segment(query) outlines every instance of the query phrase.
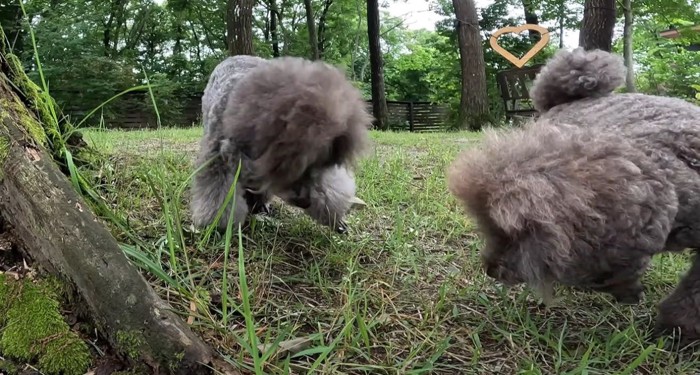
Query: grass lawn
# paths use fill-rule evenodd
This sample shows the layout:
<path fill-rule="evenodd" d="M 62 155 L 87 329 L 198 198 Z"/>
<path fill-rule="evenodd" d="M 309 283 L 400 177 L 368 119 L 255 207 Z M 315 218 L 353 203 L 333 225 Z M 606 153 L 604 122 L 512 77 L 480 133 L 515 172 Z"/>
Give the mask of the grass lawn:
<path fill-rule="evenodd" d="M 369 206 L 349 216 L 350 235 L 337 235 L 314 223 L 296 209 L 276 204 L 276 217 L 257 220 L 243 234 L 241 260 L 236 235 L 229 250 L 225 238 L 215 234 L 207 241 L 190 229 L 187 190 L 178 195 L 192 171 L 191 164 L 202 129 L 143 131 L 88 131 L 86 139 L 111 157 L 93 173 L 100 193 L 147 246 L 134 250 L 156 290 L 173 305 L 204 339 L 247 373 L 263 368 L 265 373 L 388 374 L 690 374 L 700 373 L 700 358 L 697 354 L 669 352 L 647 336 L 654 319 L 654 305 L 673 288 L 688 263 L 685 255 L 666 255 L 656 258 L 646 277 L 646 300 L 638 306 L 615 305 L 608 297 L 558 288 L 562 301 L 546 310 L 523 288 L 505 290 L 482 273 L 478 255 L 480 243 L 472 224 L 446 189 L 445 170 L 458 151 L 478 143 L 478 135 L 471 133 L 435 134 L 371 133 L 375 145 L 358 170 L 358 194 Z M 115 228 L 115 234 L 128 243 L 124 233 Z M 250 354 L 262 350 L 263 357 Z M 268 345 L 283 342 L 277 349 Z"/>

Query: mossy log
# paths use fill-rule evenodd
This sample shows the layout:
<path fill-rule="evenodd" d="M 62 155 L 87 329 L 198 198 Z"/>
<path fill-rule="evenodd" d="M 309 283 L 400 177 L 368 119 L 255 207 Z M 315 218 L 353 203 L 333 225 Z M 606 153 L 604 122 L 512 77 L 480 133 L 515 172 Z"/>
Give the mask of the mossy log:
<path fill-rule="evenodd" d="M 123 253 L 115 239 L 91 211 L 89 206 L 75 190 L 53 160 L 49 149 L 38 130 L 50 132 L 36 109 L 28 108 L 15 90 L 20 86 L 17 80 L 26 80 L 26 76 L 17 77 L 17 67 L 12 68 L 0 48 L 0 214 L 23 250 L 44 269 L 72 285 L 88 308 L 96 327 L 116 349 L 127 354 L 133 360 L 144 362 L 153 368 L 155 373 L 180 374 L 209 374 L 213 359 L 211 349 L 201 341 L 155 292 Z"/>

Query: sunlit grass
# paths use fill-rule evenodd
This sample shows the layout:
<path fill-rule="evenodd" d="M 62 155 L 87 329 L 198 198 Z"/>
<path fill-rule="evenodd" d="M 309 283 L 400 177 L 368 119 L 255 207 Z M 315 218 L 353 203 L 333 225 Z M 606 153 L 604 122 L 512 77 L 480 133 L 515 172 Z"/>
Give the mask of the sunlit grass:
<path fill-rule="evenodd" d="M 672 289 L 688 263 L 684 255 L 666 255 L 656 258 L 645 279 L 648 298 L 638 306 L 618 306 L 604 296 L 559 288 L 562 303 L 549 309 L 541 308 L 525 289 L 504 290 L 482 274 L 477 253 L 481 245 L 472 224 L 446 190 L 445 169 L 460 150 L 478 144 L 479 136 L 473 133 L 421 134 L 372 132 L 373 145 L 358 169 L 358 195 L 369 204 L 349 217 L 350 235 L 339 236 L 316 224 L 296 209 L 276 203 L 273 218 L 258 218 L 241 233 L 241 241 L 216 234 L 207 243 L 201 240 L 202 233 L 192 233 L 189 221 L 187 185 L 202 129 L 162 129 L 154 131 L 90 131 L 85 135 L 91 142 L 116 145 L 106 149 L 111 157 L 102 167 L 100 192 L 115 210 L 129 218 L 130 227 L 156 250 L 144 250 L 151 262 L 159 264 L 168 276 L 182 284 L 190 297 L 178 296 L 166 279 L 152 279 L 161 294 L 186 315 L 195 299 L 194 329 L 220 350 L 230 363 L 250 373 L 270 373 L 491 374 L 601 374 L 620 373 L 689 374 L 700 371 L 700 358 L 694 354 L 676 355 L 649 337 L 656 302 Z M 168 245 L 169 233 L 181 233 L 181 244 L 173 251 Z M 163 146 L 151 147 L 163 140 Z"/>
<path fill-rule="evenodd" d="M 560 289 L 561 303 L 545 310 L 522 287 L 505 291 L 481 273 L 478 257 L 480 243 L 472 225 L 445 187 L 445 170 L 459 151 L 479 143 L 479 134 L 463 132 L 445 134 L 371 133 L 374 145 L 358 168 L 358 193 L 369 205 L 347 218 L 352 231 L 344 237 L 316 224 L 297 210 L 277 203 L 274 217 L 256 220 L 247 229 L 229 227 L 224 235 L 209 230 L 195 231 L 189 222 L 188 189 L 202 128 L 172 129 L 160 126 L 154 131 L 85 130 L 85 139 L 107 157 L 78 168 L 64 142 L 69 133 L 57 135 L 52 146 L 66 161 L 74 186 L 91 200 L 98 213 L 108 222 L 129 258 L 140 268 L 157 291 L 196 331 L 231 364 L 248 373 L 401 374 L 692 374 L 700 372 L 700 359 L 696 353 L 674 354 L 649 337 L 656 302 L 671 290 L 688 264 L 685 255 L 657 256 L 645 278 L 647 297 L 639 306 L 615 305 L 605 296 Z M 53 105 L 30 28 L 39 73 L 42 100 Z M 49 107 L 51 126 L 59 123 L 55 108 Z M 154 103 L 150 85 L 134 89 L 148 89 Z"/>

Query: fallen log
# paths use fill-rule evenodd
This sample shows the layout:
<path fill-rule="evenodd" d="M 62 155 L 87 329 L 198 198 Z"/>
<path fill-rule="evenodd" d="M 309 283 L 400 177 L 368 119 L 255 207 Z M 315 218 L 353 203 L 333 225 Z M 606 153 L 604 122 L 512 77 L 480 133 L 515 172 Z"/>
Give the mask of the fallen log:
<path fill-rule="evenodd" d="M 128 260 L 111 234 L 91 211 L 90 207 L 76 191 L 54 161 L 51 138 L 58 130 L 57 124 L 48 124 L 41 116 L 46 114 L 46 108 L 31 108 L 26 99 L 32 93 L 20 92 L 32 85 L 18 64 L 16 57 L 4 53 L 2 46 L 3 35 L 0 29 L 0 215 L 25 253 L 41 267 L 71 285 L 86 305 L 95 326 L 114 348 L 128 355 L 129 359 L 148 364 L 154 373 L 177 374 L 209 374 L 213 356 L 210 348 L 204 344 L 155 292 L 138 271 Z"/>

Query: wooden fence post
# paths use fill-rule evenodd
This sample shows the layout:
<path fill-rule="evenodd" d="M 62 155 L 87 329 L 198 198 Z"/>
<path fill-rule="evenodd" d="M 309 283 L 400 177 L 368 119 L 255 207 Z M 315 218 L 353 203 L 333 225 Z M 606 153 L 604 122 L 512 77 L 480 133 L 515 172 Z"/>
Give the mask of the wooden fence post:
<path fill-rule="evenodd" d="M 412 132 L 414 131 L 414 105 L 413 101 L 411 101 L 408 103 L 409 109 L 409 131 Z"/>

